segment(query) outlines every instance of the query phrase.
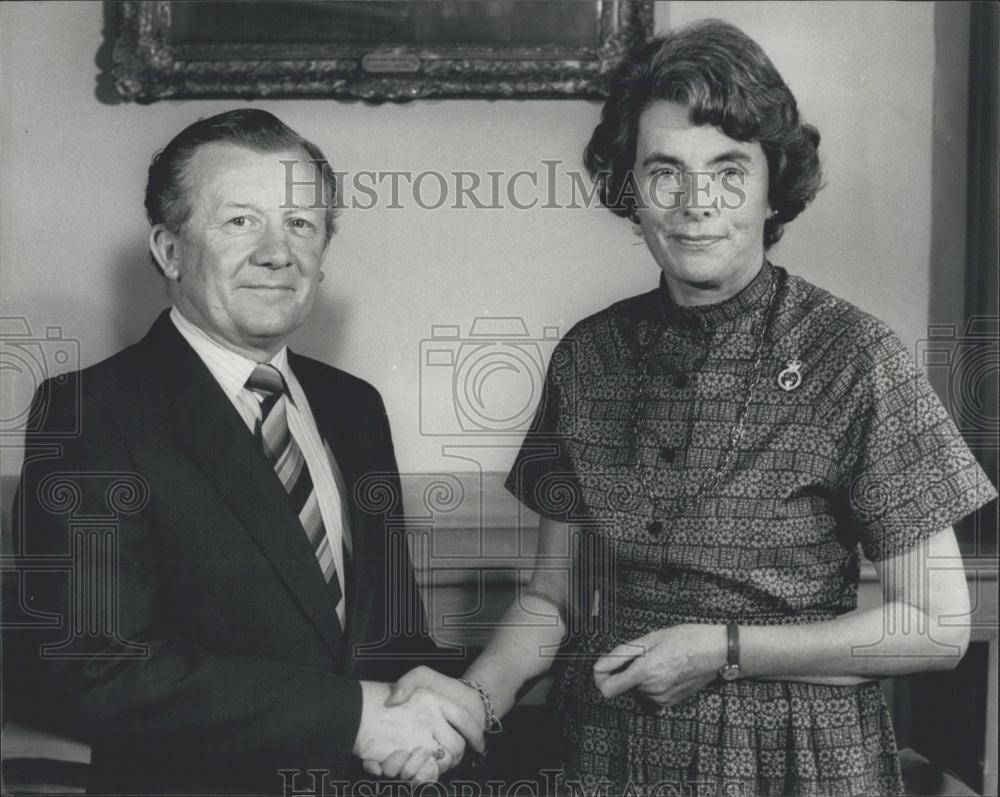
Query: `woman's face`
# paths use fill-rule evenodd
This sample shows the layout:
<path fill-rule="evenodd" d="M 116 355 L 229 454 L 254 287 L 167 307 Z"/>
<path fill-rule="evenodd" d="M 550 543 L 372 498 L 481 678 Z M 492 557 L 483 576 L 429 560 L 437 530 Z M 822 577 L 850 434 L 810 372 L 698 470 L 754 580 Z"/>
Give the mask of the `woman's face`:
<path fill-rule="evenodd" d="M 752 280 L 764 262 L 763 230 L 768 211 L 768 168 L 765 154 L 758 142 L 742 142 L 729 138 L 716 127 L 690 124 L 688 107 L 659 99 L 648 106 L 640 115 L 635 166 L 639 203 L 638 216 L 645 242 L 663 272 L 673 299 L 680 304 L 701 304 L 721 301 L 739 292 Z"/>

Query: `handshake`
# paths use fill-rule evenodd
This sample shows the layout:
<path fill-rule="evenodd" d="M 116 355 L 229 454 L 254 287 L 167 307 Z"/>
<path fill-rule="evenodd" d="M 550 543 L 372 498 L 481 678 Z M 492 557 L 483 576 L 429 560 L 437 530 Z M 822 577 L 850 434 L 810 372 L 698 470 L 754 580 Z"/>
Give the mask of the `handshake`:
<path fill-rule="evenodd" d="M 462 761 L 467 743 L 480 754 L 485 750 L 485 735 L 488 719 L 484 703 L 477 691 L 458 680 L 422 666 L 410 671 L 395 684 L 362 680 L 362 713 L 353 753 L 362 760 L 365 771 L 372 775 L 418 783 L 433 781 Z"/>

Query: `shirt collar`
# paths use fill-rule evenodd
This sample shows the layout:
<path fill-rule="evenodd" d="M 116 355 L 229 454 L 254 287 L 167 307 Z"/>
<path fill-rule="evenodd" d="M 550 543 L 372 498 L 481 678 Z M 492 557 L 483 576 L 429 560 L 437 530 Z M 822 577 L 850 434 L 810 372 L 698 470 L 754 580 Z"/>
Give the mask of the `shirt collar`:
<path fill-rule="evenodd" d="M 661 273 L 659 289 L 652 294 L 655 304 L 655 316 L 661 324 L 705 327 L 711 328 L 749 313 L 763 310 L 767 305 L 773 284 L 777 278 L 776 268 L 766 259 L 762 267 L 748 285 L 735 295 L 719 303 L 702 305 L 679 305 L 670 296 L 665 277 Z"/>
<path fill-rule="evenodd" d="M 221 345 L 183 315 L 175 305 L 170 311 L 170 318 L 179 332 L 192 347 L 202 360 L 223 389 L 232 402 L 244 388 L 253 370 L 258 363 Z M 288 363 L 288 353 L 287 346 L 283 346 L 267 363 L 279 369 L 288 384 L 291 380 L 291 373 Z"/>

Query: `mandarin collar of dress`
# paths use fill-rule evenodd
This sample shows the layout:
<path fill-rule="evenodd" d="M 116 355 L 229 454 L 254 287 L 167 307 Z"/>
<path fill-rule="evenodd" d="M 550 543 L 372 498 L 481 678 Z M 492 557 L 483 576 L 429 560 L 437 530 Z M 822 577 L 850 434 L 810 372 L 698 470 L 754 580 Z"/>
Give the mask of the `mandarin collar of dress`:
<path fill-rule="evenodd" d="M 635 331 L 640 345 L 645 346 L 659 333 L 671 328 L 695 332 L 710 333 L 718 327 L 749 313 L 763 312 L 767 305 L 773 284 L 778 278 L 777 269 L 767 260 L 749 284 L 737 294 L 719 303 L 702 305 L 678 305 L 670 295 L 665 278 L 661 273 L 659 287 L 648 294 L 649 305 L 638 322 Z"/>

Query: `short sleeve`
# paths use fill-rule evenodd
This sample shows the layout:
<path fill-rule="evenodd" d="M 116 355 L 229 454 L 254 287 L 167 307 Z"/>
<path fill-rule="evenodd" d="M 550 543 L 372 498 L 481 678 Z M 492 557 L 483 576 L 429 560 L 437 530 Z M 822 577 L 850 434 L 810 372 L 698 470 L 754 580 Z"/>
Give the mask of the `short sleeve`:
<path fill-rule="evenodd" d="M 506 480 L 505 487 L 528 509 L 551 520 L 568 522 L 583 519 L 584 513 L 580 484 L 571 456 L 570 448 L 573 429 L 578 419 L 575 411 L 579 377 L 577 369 L 577 343 L 572 331 L 555 348 L 550 361 L 536 413 Z"/>
<path fill-rule="evenodd" d="M 876 562 L 896 555 L 951 525 L 997 496 L 996 490 L 987 478 L 922 371 L 915 365 L 914 357 L 891 331 L 882 328 L 860 357 L 854 386 L 840 410 L 851 416 L 844 457 L 846 499 L 851 520 L 866 558 Z"/>

